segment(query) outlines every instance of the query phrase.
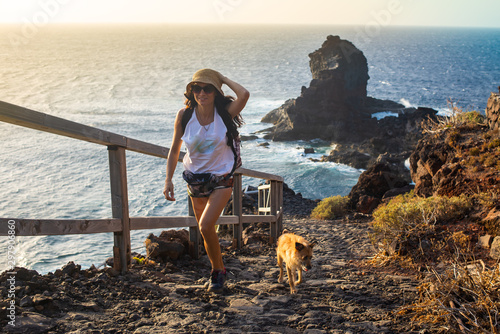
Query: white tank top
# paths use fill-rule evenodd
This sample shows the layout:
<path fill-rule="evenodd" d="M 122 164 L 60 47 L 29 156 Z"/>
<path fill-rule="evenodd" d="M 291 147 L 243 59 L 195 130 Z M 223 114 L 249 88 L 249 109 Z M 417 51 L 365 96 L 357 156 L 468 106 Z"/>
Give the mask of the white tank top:
<path fill-rule="evenodd" d="M 197 118 L 195 110 L 186 126 L 182 139 L 185 144 L 187 152 L 183 159 L 183 164 L 185 169 L 193 173 L 211 173 L 215 175 L 223 175 L 231 172 L 234 162 L 234 155 L 230 146 L 227 145 L 226 127 L 222 119 L 216 110 L 214 110 L 214 121 L 208 125 L 201 126 Z"/>

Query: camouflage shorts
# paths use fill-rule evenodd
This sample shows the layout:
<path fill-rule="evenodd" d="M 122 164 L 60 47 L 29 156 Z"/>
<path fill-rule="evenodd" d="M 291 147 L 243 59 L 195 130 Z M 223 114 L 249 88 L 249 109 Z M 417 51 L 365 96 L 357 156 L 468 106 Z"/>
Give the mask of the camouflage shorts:
<path fill-rule="evenodd" d="M 233 179 L 232 174 L 215 175 L 208 173 L 203 173 L 197 174 L 187 171 L 183 171 L 183 177 L 187 184 L 188 192 L 189 196 L 194 197 L 207 197 L 216 189 L 231 188 L 233 185 Z"/>

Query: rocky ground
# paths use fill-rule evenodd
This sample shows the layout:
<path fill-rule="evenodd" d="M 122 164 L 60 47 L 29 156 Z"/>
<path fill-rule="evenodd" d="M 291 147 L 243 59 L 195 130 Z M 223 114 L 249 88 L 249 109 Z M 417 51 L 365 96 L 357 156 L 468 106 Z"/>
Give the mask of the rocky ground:
<path fill-rule="evenodd" d="M 278 271 L 274 246 L 258 243 L 250 244 L 239 250 L 230 249 L 230 241 L 222 241 L 225 263 L 230 272 L 226 290 L 220 295 L 207 292 L 204 286 L 211 268 L 205 255 L 198 261 L 185 256 L 174 262 L 149 266 L 134 264 L 129 273 L 121 276 L 111 268 L 82 270 L 71 262 L 60 270 L 42 276 L 33 271 L 17 268 L 16 311 L 15 328 L 7 324 L 6 273 L 0 276 L 2 301 L 1 322 L 2 332 L 19 333 L 310 333 L 430 333 L 434 331 L 414 326 L 408 319 L 397 317 L 395 311 L 404 304 L 416 299 L 418 282 L 415 277 L 369 266 L 366 261 L 373 252 L 368 238 L 369 220 L 362 217 L 331 221 L 312 220 L 303 215 L 286 215 L 283 227 L 318 243 L 314 250 L 313 269 L 305 274 L 305 282 L 299 286 L 297 295 L 290 295 L 287 280 L 284 284 L 277 283 Z"/>

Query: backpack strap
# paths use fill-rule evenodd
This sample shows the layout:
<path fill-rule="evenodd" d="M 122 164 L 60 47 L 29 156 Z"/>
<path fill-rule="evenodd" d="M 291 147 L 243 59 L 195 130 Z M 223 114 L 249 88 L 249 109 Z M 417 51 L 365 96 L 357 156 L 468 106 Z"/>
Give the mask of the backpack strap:
<path fill-rule="evenodd" d="M 194 111 L 194 109 L 192 108 L 186 108 L 184 111 L 181 121 L 181 122 L 183 133 L 185 132 L 185 129 L 188 123 L 191 118 Z"/>
<path fill-rule="evenodd" d="M 231 171 L 228 176 L 231 177 L 236 169 L 240 167 L 242 164 L 240 150 L 240 146 L 241 140 L 238 133 L 236 125 L 235 125 L 231 116 L 228 111 L 224 109 L 222 110 L 216 109 L 218 113 L 221 117 L 225 125 L 227 130 L 226 134 L 227 138 L 227 143 L 231 148 L 233 152 L 234 156 L 234 162 L 233 167 Z"/>

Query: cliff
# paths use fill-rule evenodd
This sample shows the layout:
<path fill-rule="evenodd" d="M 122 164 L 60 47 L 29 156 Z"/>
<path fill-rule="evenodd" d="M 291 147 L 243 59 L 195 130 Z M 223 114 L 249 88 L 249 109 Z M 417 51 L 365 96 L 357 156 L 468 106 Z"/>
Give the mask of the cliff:
<path fill-rule="evenodd" d="M 500 165 L 500 133 L 498 125 L 498 116 L 500 109 L 500 95 L 492 93 L 488 101 L 487 117 L 485 119 L 479 112 L 462 112 L 458 109 L 452 118 L 443 118 L 437 122 L 428 123 L 425 129 L 426 134 L 419 142 L 410 159 L 410 168 L 411 176 L 415 184 L 415 191 L 417 195 L 426 197 L 435 195 L 456 196 L 464 194 L 469 196 L 473 195 L 484 194 L 484 201 L 490 203 L 485 212 L 476 212 L 475 216 L 482 221 L 491 234 L 500 235 Z M 478 207 L 485 207 L 480 202 Z"/>

